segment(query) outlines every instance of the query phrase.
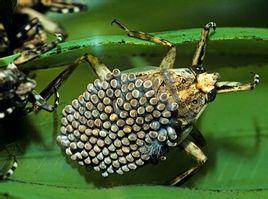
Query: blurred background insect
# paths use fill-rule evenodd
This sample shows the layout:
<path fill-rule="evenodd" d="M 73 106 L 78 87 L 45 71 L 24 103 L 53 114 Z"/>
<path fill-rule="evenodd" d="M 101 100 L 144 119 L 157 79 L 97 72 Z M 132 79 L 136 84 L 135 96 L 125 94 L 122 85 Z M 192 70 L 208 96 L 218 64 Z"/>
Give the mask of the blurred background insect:
<path fill-rule="evenodd" d="M 45 88 L 39 93 L 35 90 L 36 86 L 36 82 L 31 78 L 28 75 L 31 70 L 27 69 L 25 73 L 24 72 L 23 67 L 19 67 L 23 64 L 37 58 L 42 54 L 56 47 L 59 43 L 63 41 L 62 35 L 57 35 L 57 40 L 46 44 L 33 50 L 30 50 L 22 52 L 21 55 L 12 62 L 7 65 L 6 69 L 0 70 L 0 126 L 7 125 L 15 121 L 20 117 L 34 111 L 44 110 L 49 112 L 53 112 L 59 104 L 59 95 L 57 91 L 63 82 L 69 77 L 80 61 L 78 58 L 78 62 L 70 65 L 56 76 L 53 80 L 49 82 Z M 0 147 L 7 151 L 10 157 L 10 162 L 14 162 L 12 164 L 8 163 L 9 167 L 2 172 L 3 174 L 0 173 L 0 179 L 7 179 L 13 173 L 17 166 L 16 158 L 13 152 L 11 153 L 6 149 L 5 145 Z M 52 105 L 48 103 L 49 98 L 54 94 L 55 97 L 54 102 Z"/>
<path fill-rule="evenodd" d="M 14 52 L 19 52 L 24 50 L 33 49 L 37 46 L 43 45 L 47 42 L 48 38 L 47 33 L 57 33 L 61 34 L 65 38 L 68 36 L 64 29 L 57 23 L 52 21 L 47 17 L 44 14 L 48 11 L 60 13 L 74 13 L 81 12 L 87 10 L 87 6 L 82 4 L 76 3 L 67 3 L 64 1 L 55 1 L 57 0 L 46 1 L 42 0 L 38 1 L 30 0 L 31 1 L 22 0 L 18 0 L 6 1 L 0 0 L 1 5 L 0 8 L 2 14 L 0 20 L 1 23 L 0 28 L 0 52 L 4 55 L 10 54 Z"/>
<path fill-rule="evenodd" d="M 62 36 L 58 34 L 57 40 L 46 44 L 33 50 L 30 50 L 22 52 L 21 55 L 12 62 L 8 64 L 6 68 L 0 70 L 0 125 L 1 127 L 6 125 L 10 126 L 10 124 L 17 121 L 18 117 L 25 115 L 39 108 L 47 111 L 51 112 L 55 110 L 59 103 L 59 96 L 56 87 L 51 87 L 55 96 L 54 104 L 50 105 L 47 101 L 49 97 L 43 98 L 39 93 L 35 91 L 36 83 L 33 79 L 29 77 L 28 73 L 24 73 L 22 69 L 19 68 L 20 65 L 30 61 L 36 58 L 41 54 L 57 46 L 57 44 L 63 40 Z M 13 151 L 11 153 L 6 147 L 6 143 L 2 143 L 0 147 L 1 148 L 8 152 L 10 161 L 4 166 L 2 175 L 0 171 L 0 179 L 4 180 L 8 178 L 13 173 L 17 166 L 16 158 Z"/>
<path fill-rule="evenodd" d="M 69 77 L 70 73 L 64 71 L 70 71 L 72 65 L 61 73 L 53 80 L 39 93 L 35 91 L 36 83 L 31 77 L 32 69 L 23 69 L 22 65 L 38 57 L 42 54 L 56 47 L 67 35 L 65 31 L 61 26 L 50 20 L 43 14 L 49 11 L 63 13 L 72 13 L 84 11 L 88 8 L 85 5 L 76 3 L 67 3 L 64 1 L 34 1 L 16 0 L 8 1 L 0 0 L 0 53 L 2 56 L 20 52 L 20 56 L 17 58 L 4 69 L 0 71 L 0 122 L 1 126 L 8 121 L 12 121 L 19 116 L 27 114 L 32 111 L 36 111 L 42 109 L 52 113 L 59 104 L 59 96 L 57 92 L 58 88 L 65 79 Z M 10 159 L 3 169 L 2 175 L 0 172 L 0 179 L 6 179 L 13 173 L 17 166 L 16 156 L 10 154 Z M 57 41 L 48 42 L 48 33 L 52 33 L 57 35 Z M 54 103 L 51 105 L 46 101 L 54 94 L 55 96 Z M 5 144 L 1 148 L 11 154 L 6 148 Z"/>

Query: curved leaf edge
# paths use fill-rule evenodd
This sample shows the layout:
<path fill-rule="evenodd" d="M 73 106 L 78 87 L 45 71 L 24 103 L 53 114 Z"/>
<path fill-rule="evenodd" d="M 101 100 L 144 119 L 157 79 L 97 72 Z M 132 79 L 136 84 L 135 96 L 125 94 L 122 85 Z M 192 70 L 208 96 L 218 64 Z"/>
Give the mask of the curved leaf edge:
<path fill-rule="evenodd" d="M 153 43 L 146 41 L 128 37 L 127 35 L 106 35 L 102 36 L 96 36 L 78 40 L 68 41 L 59 44 L 57 48 L 53 49 L 39 57 L 43 58 L 48 57 L 57 54 L 71 52 L 75 50 L 88 47 L 106 45 L 110 44 L 131 45 L 157 45 Z M 264 28 L 234 27 L 227 27 L 223 28 L 219 28 L 211 34 L 210 40 L 214 41 L 227 40 L 252 40 L 261 41 L 268 40 L 268 28 Z M 168 40 L 177 45 L 189 42 L 194 42 L 199 40 L 202 29 L 200 28 L 193 29 L 188 29 L 171 31 L 152 33 L 154 35 Z M 4 66 L 13 61 L 20 54 L 16 54 L 1 58 L 0 59 L 0 66 Z"/>

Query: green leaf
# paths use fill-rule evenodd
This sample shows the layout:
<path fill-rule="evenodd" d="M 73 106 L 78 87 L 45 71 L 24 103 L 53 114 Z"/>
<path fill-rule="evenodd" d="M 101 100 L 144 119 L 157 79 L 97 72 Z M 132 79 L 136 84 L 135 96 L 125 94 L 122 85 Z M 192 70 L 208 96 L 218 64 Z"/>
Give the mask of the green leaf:
<path fill-rule="evenodd" d="M 266 173 L 268 150 L 266 145 L 268 132 L 267 119 L 268 112 L 267 99 L 268 73 L 267 46 L 266 42 L 268 35 L 268 29 L 238 28 L 219 28 L 216 33 L 212 36 L 206 60 L 208 61 L 208 70 L 219 72 L 223 80 L 232 80 L 246 82 L 252 81 L 250 72 L 255 72 L 261 75 L 261 84 L 256 90 L 249 92 L 236 93 L 217 96 L 216 101 L 210 104 L 198 123 L 199 128 L 207 139 L 208 145 L 204 148 L 209 160 L 205 166 L 182 187 L 165 187 L 160 185 L 193 165 L 193 161 L 182 152 L 177 149 L 171 151 L 166 161 L 156 165 L 149 165 L 121 176 L 113 175 L 108 178 L 102 178 L 98 172 L 88 172 L 67 159 L 55 142 L 53 114 L 45 112 L 31 114 L 24 118 L 18 119 L 15 124 L 9 123 L 1 127 L 1 143 L 17 143 L 19 147 L 17 152 L 19 165 L 15 173 L 8 182 L 0 183 L 0 191 L 2 195 L 6 194 L 11 198 L 79 198 L 92 197 L 97 198 L 154 198 L 189 198 L 193 197 L 216 198 L 228 198 L 232 197 L 241 198 L 264 198 L 268 196 L 268 177 Z M 158 65 L 166 51 L 161 47 L 152 47 L 150 43 L 129 38 L 125 36 L 103 36 L 76 41 L 72 41 L 61 44 L 61 54 L 55 54 L 56 50 L 49 52 L 35 62 L 36 66 L 54 66 L 69 63 L 80 55 L 84 53 L 93 51 L 100 56 L 107 65 L 124 70 L 134 66 L 138 70 L 143 70 L 146 65 Z M 86 64 L 78 68 L 60 90 L 61 104 L 58 110 L 59 121 L 61 109 L 84 91 L 88 82 L 92 82 L 96 78 Z M 186 30 L 156 33 L 160 37 L 168 39 L 177 44 L 185 44 L 178 47 L 178 63 L 189 66 L 195 45 L 189 43 L 199 39 L 200 29 Z M 56 68 L 37 72 L 38 91 L 42 89 L 63 68 Z M 239 39 L 251 41 L 238 42 Z M 119 44 L 123 39 L 125 43 Z"/>
<path fill-rule="evenodd" d="M 32 68 L 36 68 L 36 64 L 38 67 L 37 68 L 53 67 L 60 66 L 72 63 L 77 56 L 78 58 L 77 53 L 81 55 L 86 52 L 92 52 L 88 49 L 100 46 L 113 45 L 117 44 L 122 45 L 136 45 L 140 46 L 149 45 L 157 45 L 153 43 L 146 41 L 128 37 L 127 35 L 108 35 L 106 36 L 100 36 L 77 40 L 72 41 L 68 41 L 61 44 L 56 48 L 40 56 L 40 57 L 45 59 L 46 61 L 41 60 L 42 66 L 39 61 L 34 61 L 27 65 L 27 67 Z M 268 40 L 268 29 L 260 28 L 218 28 L 212 35 L 210 39 L 211 41 L 232 40 L 255 40 L 259 41 Z M 166 39 L 177 45 L 200 40 L 200 35 L 201 29 L 199 28 L 197 29 L 190 29 L 174 31 L 163 32 L 157 33 L 153 33 L 153 35 Z M 18 56 L 18 54 L 0 59 L 0 66 L 4 66 Z M 55 60 L 55 57 L 57 57 L 56 62 L 48 60 Z"/>

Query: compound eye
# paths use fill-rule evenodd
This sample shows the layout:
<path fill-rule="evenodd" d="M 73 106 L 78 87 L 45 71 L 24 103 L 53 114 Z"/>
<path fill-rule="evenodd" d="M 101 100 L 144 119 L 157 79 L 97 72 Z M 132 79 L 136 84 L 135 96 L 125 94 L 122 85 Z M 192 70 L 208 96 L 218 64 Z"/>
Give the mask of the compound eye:
<path fill-rule="evenodd" d="M 199 65 L 194 65 L 196 66 L 192 66 L 192 68 L 196 74 L 200 74 L 206 72 L 205 68 L 204 67 Z"/>
<path fill-rule="evenodd" d="M 198 101 L 196 99 L 192 101 L 193 104 L 197 104 Z"/>
<path fill-rule="evenodd" d="M 214 101 L 216 97 L 217 92 L 215 87 L 214 89 L 210 91 L 207 95 L 207 101 L 210 102 Z"/>

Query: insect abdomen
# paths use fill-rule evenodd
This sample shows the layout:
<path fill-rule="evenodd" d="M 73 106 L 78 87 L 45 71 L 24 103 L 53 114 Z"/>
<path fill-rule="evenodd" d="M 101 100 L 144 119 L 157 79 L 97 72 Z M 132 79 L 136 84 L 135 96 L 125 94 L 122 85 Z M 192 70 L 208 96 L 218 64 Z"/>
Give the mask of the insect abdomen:
<path fill-rule="evenodd" d="M 112 74 L 107 75 L 105 80 L 95 80 L 94 83 L 87 86 L 87 91 L 77 99 L 73 100 L 72 105 L 68 105 L 64 108 L 62 121 L 61 134 L 57 139 L 65 148 L 66 154 L 70 156 L 72 160 L 76 160 L 80 165 L 91 166 L 97 171 L 101 171 L 103 176 L 108 176 L 109 173 L 116 173 L 120 174 L 137 168 L 152 158 L 164 156 L 167 147 L 177 145 L 176 141 L 178 136 L 172 125 L 172 121 L 176 119 L 176 113 L 178 105 L 171 100 L 163 87 L 160 86 L 162 81 L 159 81 L 159 77 L 151 78 L 138 77 L 134 74 L 121 74 L 119 70 L 115 69 Z"/>

